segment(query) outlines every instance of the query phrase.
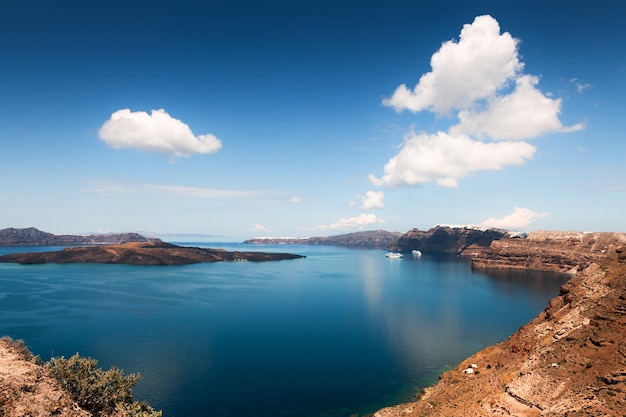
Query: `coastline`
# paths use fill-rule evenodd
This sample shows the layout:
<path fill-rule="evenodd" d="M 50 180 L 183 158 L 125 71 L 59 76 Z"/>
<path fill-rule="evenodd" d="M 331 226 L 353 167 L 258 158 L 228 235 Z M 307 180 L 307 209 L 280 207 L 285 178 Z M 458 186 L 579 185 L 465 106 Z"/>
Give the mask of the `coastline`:
<path fill-rule="evenodd" d="M 626 389 L 626 308 L 623 303 L 626 298 L 626 255 L 623 249 L 618 249 L 603 258 L 587 266 L 562 287 L 559 295 L 551 300 L 543 312 L 503 342 L 487 347 L 458 364 L 456 368 L 442 374 L 438 383 L 425 389 L 417 401 L 381 409 L 373 417 L 422 416 L 473 416 L 496 415 L 529 416 L 558 416 L 568 412 L 574 415 L 620 415 L 626 406 L 623 396 Z"/>

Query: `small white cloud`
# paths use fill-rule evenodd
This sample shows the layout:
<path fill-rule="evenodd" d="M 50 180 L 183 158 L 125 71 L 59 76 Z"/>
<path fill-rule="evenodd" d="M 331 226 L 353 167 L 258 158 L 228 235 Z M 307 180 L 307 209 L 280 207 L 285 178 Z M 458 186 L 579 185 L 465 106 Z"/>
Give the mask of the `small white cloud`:
<path fill-rule="evenodd" d="M 356 217 L 346 218 L 342 218 L 336 223 L 329 225 L 321 225 L 316 227 L 319 229 L 328 229 L 332 230 L 339 229 L 352 228 L 365 226 L 378 223 L 385 223 L 385 221 L 381 219 L 377 218 L 377 216 L 373 214 L 365 214 L 365 213 Z"/>
<path fill-rule="evenodd" d="M 270 230 L 264 226 L 259 224 L 257 224 L 249 231 L 256 232 L 270 232 Z"/>
<path fill-rule="evenodd" d="M 584 82 L 581 81 L 576 78 L 573 78 L 569 81 L 572 83 L 576 86 L 578 93 L 581 94 L 587 89 L 592 87 L 592 85 L 588 83 Z"/>
<path fill-rule="evenodd" d="M 538 219 L 543 218 L 549 215 L 548 213 L 536 213 L 526 208 L 520 208 L 516 207 L 513 213 L 509 215 L 499 219 L 493 217 L 484 221 L 480 226 L 488 228 L 497 228 L 506 229 L 523 230 L 529 226 L 533 222 Z"/>
<path fill-rule="evenodd" d="M 486 136 L 495 140 L 516 140 L 533 138 L 549 132 L 569 132 L 582 129 L 584 125 L 580 124 L 569 127 L 564 127 L 558 118 L 561 108 L 561 99 L 550 99 L 535 87 L 539 81 L 536 76 L 525 75 L 517 78 L 515 90 L 510 94 L 493 98 L 485 111 L 465 110 L 459 112 L 460 123 L 450 128 L 449 133 L 453 135 L 463 134 L 476 136 L 481 138 Z"/>
<path fill-rule="evenodd" d="M 291 203 L 296 204 L 302 202 L 302 198 L 295 196 L 294 196 L 289 199 L 290 204 Z"/>
<path fill-rule="evenodd" d="M 195 153 L 206 154 L 217 152 L 222 146 L 220 141 L 212 134 L 201 135 L 195 136 L 188 125 L 177 119 L 173 118 L 164 110 L 152 110 L 151 114 L 139 111 L 134 113 L 129 109 L 122 109 L 113 113 L 109 120 L 105 121 L 99 131 L 99 138 L 114 148 L 129 148 L 143 151 L 163 153 L 173 159 L 179 157 L 186 157 Z"/>
<path fill-rule="evenodd" d="M 368 178 L 374 186 L 413 186 L 435 181 L 437 185 L 447 187 L 458 187 L 458 180 L 476 171 L 489 170 L 499 170 L 506 166 L 523 164 L 526 160 L 532 158 L 536 150 L 534 146 L 524 142 L 497 142 L 489 143 L 473 140 L 466 136 L 452 136 L 443 132 L 432 135 L 411 132 L 405 138 L 404 144 L 397 155 L 389 160 L 384 168 L 384 174 L 380 179 L 370 174 Z"/>
<path fill-rule="evenodd" d="M 361 196 L 362 208 L 366 210 L 374 208 L 384 208 L 384 193 L 381 191 L 367 191 L 364 196 Z"/>
<path fill-rule="evenodd" d="M 494 18 L 488 15 L 476 17 L 473 23 L 464 25 L 458 43 L 453 40 L 443 43 L 441 47 L 431 58 L 431 72 L 422 75 L 418 83 L 412 91 L 403 84 L 397 88 L 392 97 L 384 100 L 383 105 L 394 107 L 396 111 L 408 110 L 415 112 L 430 110 L 439 114 L 446 114 L 451 110 L 469 108 L 478 100 L 492 96 L 523 69 L 523 64 L 519 61 L 517 47 L 518 41 L 507 32 L 500 34 L 500 26 Z"/>

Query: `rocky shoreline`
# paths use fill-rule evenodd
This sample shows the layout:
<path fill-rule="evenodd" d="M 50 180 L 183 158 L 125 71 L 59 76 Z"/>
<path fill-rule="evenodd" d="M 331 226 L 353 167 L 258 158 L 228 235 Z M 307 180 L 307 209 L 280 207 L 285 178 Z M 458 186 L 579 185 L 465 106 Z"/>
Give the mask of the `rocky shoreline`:
<path fill-rule="evenodd" d="M 566 242 L 579 249 L 582 242 L 586 265 L 576 263 L 582 258 L 573 259 L 569 266 L 583 269 L 562 287 L 560 292 L 537 317 L 503 342 L 486 348 L 460 363 L 456 368 L 441 375 L 437 384 L 424 390 L 418 401 L 378 410 L 373 417 L 450 416 L 594 416 L 623 415 L 626 404 L 626 251 L 622 248 L 607 250 L 588 245 L 594 238 L 596 243 L 602 243 L 596 237 L 576 235 L 573 241 L 570 236 L 556 239 L 562 244 Z M 508 265 L 499 258 L 497 263 L 484 263 L 489 265 L 522 267 L 515 259 Z M 554 239 L 553 235 L 531 240 L 552 246 L 546 239 Z M 543 258 L 546 254 L 540 253 L 537 258 Z M 596 257 L 596 248 L 602 255 Z"/>

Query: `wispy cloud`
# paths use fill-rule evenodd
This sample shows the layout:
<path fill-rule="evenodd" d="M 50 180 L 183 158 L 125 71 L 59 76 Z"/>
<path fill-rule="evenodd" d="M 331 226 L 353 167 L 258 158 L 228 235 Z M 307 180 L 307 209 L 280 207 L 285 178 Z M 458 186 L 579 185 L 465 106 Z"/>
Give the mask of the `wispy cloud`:
<path fill-rule="evenodd" d="M 520 208 L 516 207 L 512 213 L 504 217 L 499 219 L 492 217 L 484 221 L 480 226 L 491 228 L 496 228 L 520 230 L 524 230 L 536 220 L 548 216 L 548 213 L 537 213 L 527 208 Z"/>
<path fill-rule="evenodd" d="M 161 195 L 170 198 L 193 198 L 216 199 L 249 199 L 282 195 L 285 193 L 278 191 L 256 190 L 238 190 L 222 189 L 175 185 L 155 184 L 122 184 L 112 181 L 104 181 L 94 180 L 87 182 L 87 190 L 93 192 L 103 195 L 123 194 L 136 196 L 149 195 Z"/>
<path fill-rule="evenodd" d="M 295 196 L 294 196 L 289 199 L 289 201 L 290 203 L 295 204 L 302 202 L 302 198 Z"/>
<path fill-rule="evenodd" d="M 113 113 L 109 120 L 105 121 L 99 131 L 99 138 L 114 148 L 128 148 L 150 152 L 157 152 L 169 156 L 172 160 L 178 157 L 186 157 L 196 153 L 201 154 L 208 154 L 216 152 L 222 147 L 221 141 L 211 134 L 194 135 L 189 126 L 178 119 L 171 117 L 164 109 L 152 110 L 151 114 L 141 111 L 133 112 L 129 109 L 122 109 Z"/>
<path fill-rule="evenodd" d="M 584 82 L 581 81 L 576 78 L 574 78 L 570 79 L 571 84 L 572 83 L 576 86 L 578 93 L 581 94 L 587 89 L 592 87 L 592 85 L 588 83 Z"/>
<path fill-rule="evenodd" d="M 336 223 L 329 225 L 323 225 L 317 226 L 317 229 L 326 230 L 346 229 L 353 228 L 360 228 L 364 226 L 380 223 L 385 223 L 385 220 L 379 219 L 376 215 L 372 214 L 366 214 L 364 213 L 358 216 L 349 218 L 342 218 Z"/>
<path fill-rule="evenodd" d="M 559 118 L 562 99 L 554 99 L 537 88 L 540 77 L 522 74 L 525 64 L 519 60 L 518 41 L 507 32 L 501 33 L 499 24 L 491 15 L 477 16 L 472 23 L 464 25 L 458 42 L 454 40 L 446 41 L 431 59 L 431 71 L 422 75 L 413 90 L 401 84 L 391 97 L 383 100 L 383 104 L 399 111 L 408 110 L 413 112 L 430 111 L 438 117 L 455 117 L 459 120 L 446 132 L 407 134 L 398 154 L 389 160 L 384 168 L 384 175 L 380 178 L 370 174 L 370 182 L 377 186 L 414 186 L 434 181 L 438 186 L 457 187 L 459 179 L 477 171 L 500 169 L 512 165 L 521 165 L 533 157 L 536 148 L 524 141 L 549 133 L 576 131 L 585 128 L 582 123 L 564 127 Z"/>

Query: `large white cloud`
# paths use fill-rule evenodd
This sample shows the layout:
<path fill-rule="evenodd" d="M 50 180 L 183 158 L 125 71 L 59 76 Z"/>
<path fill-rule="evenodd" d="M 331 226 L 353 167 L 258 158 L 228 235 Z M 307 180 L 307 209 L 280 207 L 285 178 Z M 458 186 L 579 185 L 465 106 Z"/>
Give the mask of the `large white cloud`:
<path fill-rule="evenodd" d="M 460 123 L 450 128 L 449 133 L 454 135 L 458 134 L 475 135 L 482 138 L 486 136 L 495 140 L 515 140 L 533 138 L 549 132 L 565 132 L 583 129 L 582 123 L 569 127 L 564 127 L 558 118 L 561 108 L 561 99 L 550 99 L 536 88 L 539 78 L 529 75 L 517 77 L 515 90 L 510 94 L 493 98 L 485 111 L 465 110 L 459 112 Z"/>
<path fill-rule="evenodd" d="M 446 133 L 408 135 L 398 154 L 390 159 L 384 167 L 384 175 L 380 178 L 370 175 L 371 184 L 378 186 L 417 185 L 434 181 L 440 186 L 457 187 L 459 179 L 477 171 L 501 169 L 509 165 L 520 165 L 533 156 L 537 148 L 523 141 L 548 133 L 577 131 L 583 128 L 582 123 L 567 127 L 560 122 L 561 100 L 551 98 L 537 88 L 539 77 L 522 73 L 524 66 L 518 56 L 518 41 L 506 32 L 501 34 L 498 22 L 489 15 L 475 17 L 473 24 L 464 24 L 458 43 L 452 40 L 444 43 L 431 59 L 432 71 L 422 75 L 414 89 L 410 90 L 404 84 L 397 88 L 392 97 L 384 100 L 382 104 L 394 107 L 396 111 L 409 110 L 415 112 L 426 110 L 441 116 L 458 117 L 458 123 L 452 125 Z"/>
<path fill-rule="evenodd" d="M 489 15 L 475 17 L 474 23 L 464 25 L 458 42 L 451 40 L 442 44 L 441 48 L 431 58 L 432 71 L 423 75 L 413 90 L 401 85 L 396 89 L 392 97 L 384 100 L 382 104 L 394 107 L 397 111 L 408 110 L 415 112 L 427 109 L 439 114 L 445 114 L 454 109 L 464 109 L 472 106 L 475 101 L 492 96 L 523 69 L 523 64 L 519 61 L 517 49 L 518 41 L 507 32 L 500 34 L 500 27 L 497 21 Z"/>
<path fill-rule="evenodd" d="M 139 111 L 134 113 L 129 109 L 122 109 L 113 113 L 109 120 L 105 121 L 99 131 L 99 138 L 114 148 L 130 148 L 145 151 L 167 154 L 170 158 L 185 157 L 195 153 L 206 154 L 217 152 L 221 147 L 221 142 L 212 134 L 201 135 L 195 136 L 188 125 L 179 120 L 172 117 L 164 110 L 152 110 L 151 114 Z"/>
<path fill-rule="evenodd" d="M 549 215 L 546 213 L 536 213 L 527 208 L 519 208 L 517 206 L 511 214 L 499 219 L 492 217 L 484 221 L 480 226 L 490 228 L 498 228 L 507 229 L 524 230 L 533 222 L 538 219 Z"/>
<path fill-rule="evenodd" d="M 428 134 L 418 134 L 411 132 L 405 138 L 404 144 L 397 155 L 389 160 L 384 169 L 384 174 L 380 179 L 370 174 L 369 179 L 375 186 L 388 186 L 392 187 L 404 185 L 414 186 L 434 181 L 439 185 L 446 187 L 458 187 L 458 179 L 480 170 L 498 170 L 509 165 L 520 165 L 533 156 L 536 148 L 526 142 L 495 142 L 487 143 L 473 140 L 463 135 L 453 136 L 441 131 L 434 135 Z"/>
<path fill-rule="evenodd" d="M 385 223 L 385 221 L 379 218 L 373 214 L 366 214 L 364 213 L 358 216 L 349 218 L 342 218 L 336 223 L 329 225 L 321 225 L 316 227 L 323 230 L 326 229 L 334 230 L 338 229 L 351 228 L 365 226 L 378 223 Z"/>

